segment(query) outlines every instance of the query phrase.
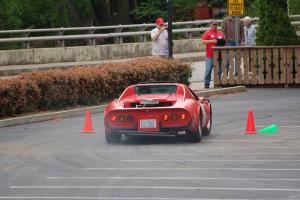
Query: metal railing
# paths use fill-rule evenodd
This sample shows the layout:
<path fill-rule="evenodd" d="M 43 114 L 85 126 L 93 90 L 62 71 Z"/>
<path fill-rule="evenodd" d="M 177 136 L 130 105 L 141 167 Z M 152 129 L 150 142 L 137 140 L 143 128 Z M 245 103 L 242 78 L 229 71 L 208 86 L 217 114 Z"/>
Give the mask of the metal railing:
<path fill-rule="evenodd" d="M 155 23 L 150 23 L 148 24 L 145 23 L 141 24 L 121 25 L 105 26 L 101 26 L 81 27 L 66 27 L 54 28 L 36 29 L 32 29 L 12 30 L 0 30 L 0 34 L 24 33 L 30 34 L 28 33 L 45 32 L 58 32 L 58 33 L 70 31 L 86 31 L 107 30 L 111 30 L 109 29 L 117 30 L 121 30 L 127 28 L 136 28 L 145 29 L 149 27 L 155 27 Z M 199 25 L 207 24 L 211 22 L 213 20 L 197 20 L 195 21 L 191 21 L 175 22 L 171 23 L 175 26 L 186 25 L 186 26 Z M 290 15 L 291 20 L 292 19 L 300 19 L 300 15 Z M 255 22 L 259 19 L 257 18 L 252 18 L 252 21 Z M 222 20 L 216 20 L 221 24 Z M 112 31 L 115 32 L 117 31 Z"/>
<path fill-rule="evenodd" d="M 11 30 L 4 30 L 0 31 L 0 34 L 9 34 L 22 33 L 23 37 L 18 37 L 0 38 L 0 43 L 22 43 L 22 48 L 30 48 L 30 43 L 38 41 L 57 41 L 56 46 L 63 47 L 65 46 L 65 40 L 87 40 L 87 45 L 96 45 L 96 39 L 100 39 L 113 38 L 115 43 L 123 43 L 123 37 L 139 37 L 137 41 L 143 42 L 147 41 L 147 37 L 150 33 L 150 31 L 144 31 L 148 27 L 154 27 L 156 24 L 136 24 L 134 25 L 128 25 L 106 26 L 78 27 L 60 28 L 38 29 Z M 196 21 L 174 22 L 173 24 L 174 26 L 173 33 L 183 33 L 188 38 L 192 38 L 192 33 L 202 33 L 209 29 L 208 27 L 196 28 L 190 28 L 193 26 L 202 25 L 206 25 L 213 20 L 200 20 Z M 57 32 L 57 35 L 47 36 L 39 36 L 29 37 L 30 33 L 40 33 L 42 32 Z M 62 35 L 68 31 L 89 31 L 86 33 L 74 35 Z M 126 28 L 137 28 L 143 31 L 120 32 Z M 115 32 L 107 33 L 102 33 L 98 34 L 94 32 L 97 30 L 110 30 L 111 28 Z M 300 21 L 292 21 L 292 24 L 296 26 L 300 26 Z M 300 18 L 300 15 L 293 15 L 289 17 L 292 19 L 296 19 Z M 189 28 L 175 28 L 177 26 L 186 26 Z M 254 22 L 258 20 L 258 18 L 252 18 Z M 217 22 L 221 23 L 222 19 Z"/>

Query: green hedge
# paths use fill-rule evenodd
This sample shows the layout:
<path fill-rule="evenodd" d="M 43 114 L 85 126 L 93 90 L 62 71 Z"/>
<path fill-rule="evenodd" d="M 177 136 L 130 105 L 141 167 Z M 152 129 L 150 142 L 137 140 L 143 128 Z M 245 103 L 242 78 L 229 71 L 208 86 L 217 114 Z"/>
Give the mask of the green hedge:
<path fill-rule="evenodd" d="M 137 59 L 129 62 L 114 64 L 106 64 L 90 67 L 76 67 L 65 70 L 53 70 L 32 72 L 22 74 L 16 78 L 5 80 L 0 80 L 0 117 L 11 116 L 22 113 L 45 110 L 52 110 L 81 105 L 97 105 L 105 101 L 118 97 L 125 88 L 130 85 L 141 82 L 158 81 L 171 81 L 183 83 L 189 85 L 189 78 L 191 77 L 192 71 L 189 64 L 185 64 L 174 60 L 152 59 Z"/>

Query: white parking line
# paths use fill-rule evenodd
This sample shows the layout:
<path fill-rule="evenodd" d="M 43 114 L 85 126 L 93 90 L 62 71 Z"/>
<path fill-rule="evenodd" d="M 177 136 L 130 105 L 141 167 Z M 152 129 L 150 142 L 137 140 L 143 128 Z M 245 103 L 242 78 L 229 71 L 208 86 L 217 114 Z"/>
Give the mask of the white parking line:
<path fill-rule="evenodd" d="M 296 126 L 290 125 L 286 126 L 288 125 L 284 126 L 281 126 L 281 125 L 277 127 L 282 128 L 299 128 L 300 126 L 294 125 Z M 265 126 L 257 126 L 256 127 L 260 128 L 263 127 L 267 127 Z"/>
<path fill-rule="evenodd" d="M 176 149 L 172 149 L 173 151 L 176 150 L 199 150 L 199 149 L 203 151 L 204 150 L 218 150 L 216 149 L 223 150 L 247 150 L 252 149 L 250 150 L 257 149 L 300 149 L 300 147 L 298 146 L 294 147 L 285 147 L 281 146 L 277 147 L 269 146 L 257 147 L 253 146 L 255 147 L 222 147 L 206 148 L 202 148 L 198 146 L 194 148 L 188 147 L 180 147 Z M 155 150 L 153 150 L 159 152 L 161 151 Z"/>
<path fill-rule="evenodd" d="M 63 186 L 10 186 L 10 189 L 135 189 L 133 190 L 140 189 L 146 189 L 171 190 L 223 190 L 244 191 L 283 191 L 296 192 L 300 192 L 300 188 L 241 188 L 211 187 L 183 187 L 153 186 L 86 186 L 88 185 L 82 186 L 76 186 L 67 185 Z"/>
<path fill-rule="evenodd" d="M 97 177 L 93 176 L 93 177 L 82 176 L 80 177 L 46 177 L 46 179 L 56 180 L 67 179 L 78 179 L 87 180 L 92 179 L 90 180 L 97 179 L 107 179 L 126 180 L 227 180 L 238 181 L 242 180 L 253 181 L 300 181 L 300 179 L 296 179 L 276 178 L 221 178 L 201 177 Z"/>
<path fill-rule="evenodd" d="M 211 160 L 204 160 L 206 159 L 200 160 L 189 160 L 171 159 L 156 159 L 152 160 L 121 160 L 121 162 L 300 162 L 300 160 L 252 160 L 248 159 L 238 160 L 223 160 L 219 159 Z"/>
<path fill-rule="evenodd" d="M 82 170 L 91 171 L 98 171 L 96 170 L 102 171 L 100 170 L 107 171 L 109 170 L 114 171 L 118 170 L 125 171 L 136 171 L 151 170 L 170 171 L 189 171 L 208 170 L 215 170 L 242 171 L 300 171 L 300 168 L 213 168 L 209 167 L 205 168 L 169 168 L 171 167 L 165 168 L 156 168 L 158 167 L 146 168 L 124 168 L 120 167 L 122 168 L 82 168 Z"/>
<path fill-rule="evenodd" d="M 87 197 L 81 196 L 83 197 L 75 196 L 56 197 L 38 196 L 33 197 L 26 196 L 28 197 L 14 196 L 6 196 L 8 197 L 3 196 L 1 197 L 0 195 L 0 199 L 77 199 L 96 200 L 208 200 L 205 198 L 206 199 L 196 198 L 162 198 L 156 197 L 158 198 L 152 197 L 154 198 L 148 197 Z M 212 200 L 227 200 L 225 199 L 209 199 Z M 237 200 L 250 200 L 248 199 L 234 199 Z"/>
<path fill-rule="evenodd" d="M 201 141 L 208 142 L 238 142 L 253 143 L 261 143 L 268 142 L 266 143 L 277 142 L 283 142 L 283 140 L 265 140 L 267 139 L 261 140 L 250 140 L 244 139 L 246 140 L 241 139 L 231 140 L 215 139 L 204 139 Z"/>
<path fill-rule="evenodd" d="M 230 155 L 300 155 L 300 153 L 284 153 L 275 152 L 271 153 L 230 153 Z M 199 156 L 200 151 L 199 153 L 177 153 L 179 154 L 173 153 L 172 154 L 170 153 L 153 154 L 151 155 L 153 156 Z M 201 152 L 202 155 L 229 155 L 226 153 L 221 152 L 219 153 L 211 153 Z"/>

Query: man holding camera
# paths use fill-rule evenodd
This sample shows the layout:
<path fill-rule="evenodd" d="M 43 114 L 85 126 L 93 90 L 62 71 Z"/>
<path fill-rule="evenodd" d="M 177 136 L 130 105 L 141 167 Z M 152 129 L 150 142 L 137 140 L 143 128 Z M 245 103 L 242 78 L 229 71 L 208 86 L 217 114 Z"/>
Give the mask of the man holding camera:
<path fill-rule="evenodd" d="M 164 22 L 163 18 L 157 18 L 156 21 L 156 29 L 155 27 L 152 31 L 151 29 L 152 48 L 152 55 L 155 56 L 163 58 L 167 58 L 169 53 L 168 42 L 168 35 L 167 26 L 165 26 L 165 22 Z"/>
<path fill-rule="evenodd" d="M 223 32 L 218 31 L 217 28 L 218 22 L 216 21 L 212 21 L 210 24 L 210 29 L 205 32 L 202 37 L 202 43 L 206 45 L 206 64 L 204 80 L 205 88 L 209 88 L 211 80 L 211 76 L 213 68 L 213 52 L 212 47 L 217 46 L 224 46 L 226 42 L 222 33 Z M 219 79 L 222 72 L 219 65 L 219 72 L 218 70 L 219 75 Z"/>

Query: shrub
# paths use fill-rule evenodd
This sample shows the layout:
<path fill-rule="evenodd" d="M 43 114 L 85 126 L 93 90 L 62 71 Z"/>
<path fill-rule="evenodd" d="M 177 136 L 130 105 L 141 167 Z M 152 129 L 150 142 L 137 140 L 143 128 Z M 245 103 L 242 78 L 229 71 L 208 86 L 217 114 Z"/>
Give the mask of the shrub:
<path fill-rule="evenodd" d="M 297 43 L 297 39 L 296 32 L 294 28 L 291 24 L 290 20 L 287 13 L 287 0 L 258 0 L 259 12 L 259 19 L 260 17 L 259 23 L 256 41 L 258 45 L 294 45 Z"/>
<path fill-rule="evenodd" d="M 39 88 L 32 81 L 24 79 L 13 79 L 11 80 L 1 80 L 0 83 L 0 116 L 14 115 L 17 114 L 30 111 L 34 111 L 38 109 L 38 106 L 41 99 L 40 92 Z"/>
<path fill-rule="evenodd" d="M 7 116 L 12 116 L 17 114 L 39 110 L 59 109 L 67 107 L 82 105 L 96 105 L 107 100 L 118 97 L 127 86 L 141 82 L 158 81 L 170 81 L 183 83 L 189 85 L 189 79 L 192 73 L 190 66 L 174 60 L 152 59 L 137 59 L 129 62 L 116 64 L 107 64 L 91 67 L 75 67 L 64 70 L 56 70 L 40 71 L 25 73 L 15 78 L 7 80 L 0 80 L 0 117 Z"/>

